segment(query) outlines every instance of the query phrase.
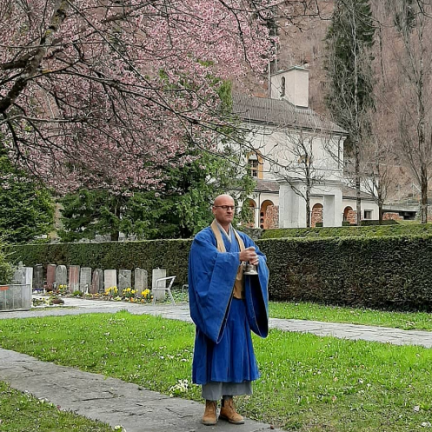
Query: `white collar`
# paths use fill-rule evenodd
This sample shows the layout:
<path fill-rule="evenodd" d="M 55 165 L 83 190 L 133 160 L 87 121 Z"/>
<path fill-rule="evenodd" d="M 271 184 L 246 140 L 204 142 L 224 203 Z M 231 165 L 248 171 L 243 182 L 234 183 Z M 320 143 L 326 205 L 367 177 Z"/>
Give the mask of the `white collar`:
<path fill-rule="evenodd" d="M 225 235 L 227 239 L 231 242 L 232 240 L 233 229 L 231 223 L 229 226 L 228 234 L 225 230 L 216 220 L 216 223 L 218 226 L 221 232 Z"/>

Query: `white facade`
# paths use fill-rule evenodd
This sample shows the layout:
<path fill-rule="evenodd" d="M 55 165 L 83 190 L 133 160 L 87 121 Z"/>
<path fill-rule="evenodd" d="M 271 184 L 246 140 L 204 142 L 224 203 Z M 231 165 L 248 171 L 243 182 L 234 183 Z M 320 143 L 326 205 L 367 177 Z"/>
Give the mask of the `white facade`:
<path fill-rule="evenodd" d="M 271 78 L 271 98 L 258 98 L 239 96 L 234 105 L 250 133 L 249 138 L 251 171 L 259 182 L 249 204 L 254 208 L 254 227 L 266 228 L 266 212 L 269 205 L 279 207 L 279 228 L 298 228 L 307 226 L 306 203 L 305 199 L 307 186 L 309 183 L 310 209 L 321 218 L 323 226 L 341 226 L 350 211 L 356 213 L 356 201 L 344 196 L 346 185 L 343 173 L 343 144 L 347 133 L 334 124 L 320 117 L 308 107 L 309 90 L 308 85 L 308 72 L 305 68 L 294 67 L 287 71 L 274 74 Z M 378 219 L 378 206 L 373 200 L 362 200 L 362 219 Z"/>

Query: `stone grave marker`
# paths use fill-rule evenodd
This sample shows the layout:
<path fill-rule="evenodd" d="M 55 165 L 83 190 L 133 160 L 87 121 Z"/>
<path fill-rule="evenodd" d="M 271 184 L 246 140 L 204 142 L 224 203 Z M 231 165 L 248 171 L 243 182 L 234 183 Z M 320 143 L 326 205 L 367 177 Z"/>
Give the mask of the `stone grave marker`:
<path fill-rule="evenodd" d="M 70 265 L 68 271 L 69 269 L 68 280 L 68 289 L 70 293 L 72 293 L 79 290 L 79 284 L 80 266 L 72 265 Z"/>
<path fill-rule="evenodd" d="M 52 291 L 55 283 L 56 265 L 54 264 L 48 264 L 47 269 L 47 279 L 46 288 L 48 291 Z"/>
<path fill-rule="evenodd" d="M 137 292 L 136 295 L 138 297 L 142 297 L 141 293 L 148 288 L 148 273 L 145 269 L 136 268 L 134 272 L 134 276 L 135 282 L 134 287 Z"/>
<path fill-rule="evenodd" d="M 25 281 L 24 283 L 30 288 L 30 292 L 32 290 L 33 282 L 33 267 L 25 267 Z"/>
<path fill-rule="evenodd" d="M 56 267 L 55 276 L 55 281 L 56 287 L 58 290 L 60 285 L 66 286 L 67 284 L 67 267 L 64 265 L 59 265 Z"/>
<path fill-rule="evenodd" d="M 131 288 L 131 274 L 132 274 L 131 270 L 121 269 L 119 271 L 118 285 L 119 293 L 120 297 L 121 296 L 125 288 Z"/>
<path fill-rule="evenodd" d="M 157 302 L 157 300 L 163 300 L 165 297 L 165 291 L 163 290 L 155 290 L 156 282 L 157 279 L 166 277 L 166 269 L 162 269 L 158 268 L 157 269 L 153 269 L 152 274 L 152 293 Z M 162 287 L 166 287 L 166 281 L 164 281 L 159 285 Z"/>
<path fill-rule="evenodd" d="M 107 269 L 109 270 L 104 270 L 104 288 L 105 292 L 108 288 L 115 287 L 117 287 L 117 271 L 114 269 Z M 112 295 L 114 295 L 115 296 L 113 292 Z"/>
<path fill-rule="evenodd" d="M 80 273 L 80 281 L 79 288 L 81 292 L 85 293 L 89 293 L 91 284 L 91 277 L 92 269 L 88 267 L 82 267 Z"/>
<path fill-rule="evenodd" d="M 22 263 L 21 261 L 18 266 L 15 270 L 13 276 L 13 283 L 20 284 L 25 284 L 25 268 Z"/>
<path fill-rule="evenodd" d="M 36 290 L 42 290 L 43 288 L 44 283 L 43 274 L 43 268 L 42 264 L 38 264 L 34 266 L 33 270 L 33 276 L 34 274 L 33 281 L 33 289 Z"/>
<path fill-rule="evenodd" d="M 103 284 L 103 270 L 101 269 L 96 269 L 93 271 L 92 282 L 90 292 L 91 294 L 102 293 L 104 289 Z"/>

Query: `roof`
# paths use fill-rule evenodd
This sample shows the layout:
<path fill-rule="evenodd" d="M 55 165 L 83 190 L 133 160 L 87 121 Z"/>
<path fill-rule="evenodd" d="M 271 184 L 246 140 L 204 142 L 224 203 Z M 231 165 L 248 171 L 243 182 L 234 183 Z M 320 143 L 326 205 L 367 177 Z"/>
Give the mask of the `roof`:
<path fill-rule="evenodd" d="M 243 94 L 233 94 L 233 113 L 244 121 L 263 123 L 281 127 L 302 128 L 329 132 L 346 135 L 346 131 L 334 123 L 325 119 L 311 109 L 302 107 L 296 106 L 284 99 L 276 99 L 256 97 Z"/>
<path fill-rule="evenodd" d="M 354 188 L 346 186 L 342 186 L 342 194 L 344 199 L 356 199 L 357 197 L 357 190 Z M 360 195 L 361 199 L 371 200 L 375 200 L 374 199 L 373 195 L 362 191 L 361 190 Z"/>
<path fill-rule="evenodd" d="M 278 193 L 280 185 L 276 180 L 272 180 L 256 179 L 256 185 L 254 189 L 255 191 L 260 192 Z M 347 186 L 343 186 L 342 191 L 343 199 L 356 199 L 356 189 Z M 374 197 L 370 194 L 362 191 L 360 195 L 361 199 L 368 200 L 374 200 Z M 315 196 L 319 196 L 321 194 L 312 194 Z"/>
<path fill-rule="evenodd" d="M 277 181 L 271 180 L 257 179 L 256 181 L 256 185 L 254 189 L 255 191 L 259 192 L 263 192 L 278 193 L 280 185 Z"/>

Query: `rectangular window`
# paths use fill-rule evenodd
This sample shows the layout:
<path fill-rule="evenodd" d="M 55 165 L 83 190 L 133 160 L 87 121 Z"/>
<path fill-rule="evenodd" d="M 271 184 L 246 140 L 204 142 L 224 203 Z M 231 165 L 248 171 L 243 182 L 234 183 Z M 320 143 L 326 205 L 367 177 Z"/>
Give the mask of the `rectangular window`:
<path fill-rule="evenodd" d="M 251 159 L 251 157 L 248 161 L 249 168 L 250 172 L 250 175 L 255 178 L 258 178 L 258 173 L 259 163 L 257 159 Z"/>
<path fill-rule="evenodd" d="M 364 210 L 364 219 L 372 219 L 372 210 Z"/>

